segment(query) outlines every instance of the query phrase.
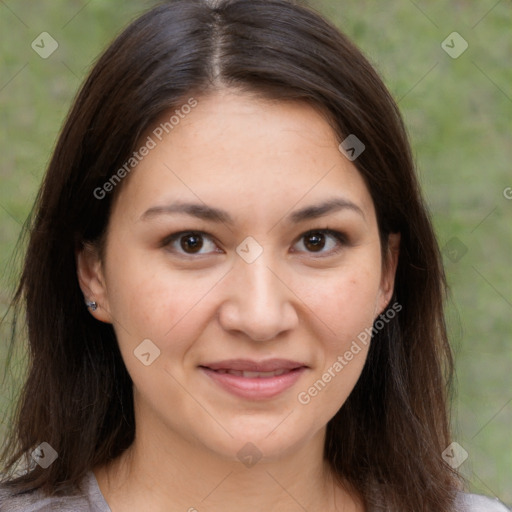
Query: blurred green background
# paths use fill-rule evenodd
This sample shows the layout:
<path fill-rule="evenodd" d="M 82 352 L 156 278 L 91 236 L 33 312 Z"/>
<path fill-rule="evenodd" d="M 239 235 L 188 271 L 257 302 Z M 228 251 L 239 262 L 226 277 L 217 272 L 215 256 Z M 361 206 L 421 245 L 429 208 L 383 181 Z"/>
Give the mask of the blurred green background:
<path fill-rule="evenodd" d="M 375 66 L 400 105 L 410 135 L 421 181 L 443 251 L 452 297 L 446 312 L 457 365 L 457 394 L 453 404 L 454 439 L 470 454 L 459 470 L 471 483 L 471 491 L 499 497 L 505 504 L 512 505 L 512 257 L 512 146 L 510 137 L 512 125 L 512 1 L 506 0 L 365 1 L 312 0 L 309 4 L 324 14 L 354 40 Z M 62 124 L 76 92 L 98 54 L 128 22 L 155 3 L 150 1 L 64 0 L 34 2 L 26 0 L 0 0 L 0 183 L 0 314 L 6 311 L 18 269 L 12 255 L 22 224 L 29 211 Z M 47 32 L 58 42 L 58 50 L 45 60 L 30 47 L 40 33 Z M 7 323 L 0 334 L 0 365 L 4 365 L 8 339 Z M 0 395 L 0 405 L 5 412 L 16 389 L 13 384 Z"/>

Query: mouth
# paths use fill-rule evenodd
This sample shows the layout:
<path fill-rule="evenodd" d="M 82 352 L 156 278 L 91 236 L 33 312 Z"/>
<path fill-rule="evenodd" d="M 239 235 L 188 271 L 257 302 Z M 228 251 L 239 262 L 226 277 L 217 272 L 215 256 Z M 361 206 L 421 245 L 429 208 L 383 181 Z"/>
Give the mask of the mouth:
<path fill-rule="evenodd" d="M 200 365 L 199 369 L 214 382 L 220 386 L 223 390 L 242 398 L 256 400 L 262 400 L 276 397 L 293 386 L 304 372 L 309 368 L 306 364 L 300 362 L 281 359 L 275 359 L 259 362 L 255 361 L 238 359 Z"/>
<path fill-rule="evenodd" d="M 222 369 L 220 370 L 213 370 L 220 374 L 225 374 L 236 375 L 240 377 L 249 378 L 269 378 L 281 375 L 295 370 L 296 369 L 288 370 L 284 369 L 273 371 L 264 372 L 248 371 L 234 370 L 228 369 L 226 370 Z"/>

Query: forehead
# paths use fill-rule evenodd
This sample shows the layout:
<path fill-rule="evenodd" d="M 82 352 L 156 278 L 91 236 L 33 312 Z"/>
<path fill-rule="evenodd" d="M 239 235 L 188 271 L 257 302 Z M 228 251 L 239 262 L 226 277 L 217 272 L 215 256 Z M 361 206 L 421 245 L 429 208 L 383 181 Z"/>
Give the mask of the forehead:
<path fill-rule="evenodd" d="M 323 115 L 309 104 L 295 101 L 274 101 L 257 98 L 251 95 L 225 91 L 197 98 L 194 108 L 176 109 L 165 112 L 141 138 L 141 145 L 150 139 L 152 148 L 139 162 L 120 191 L 119 206 L 134 218 L 150 207 L 173 200 L 200 202 L 232 211 L 235 217 L 243 212 L 261 220 L 271 219 L 298 204 L 305 205 L 338 196 L 358 204 L 364 210 L 373 215 L 373 204 L 363 179 L 355 166 L 339 152 L 337 136 Z"/>

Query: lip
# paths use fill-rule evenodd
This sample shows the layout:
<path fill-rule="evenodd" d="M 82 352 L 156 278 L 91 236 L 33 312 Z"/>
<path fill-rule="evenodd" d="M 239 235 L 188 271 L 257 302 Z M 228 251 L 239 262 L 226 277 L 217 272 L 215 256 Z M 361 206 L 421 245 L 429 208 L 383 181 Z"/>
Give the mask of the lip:
<path fill-rule="evenodd" d="M 263 400 L 275 397 L 292 387 L 308 368 L 304 363 L 282 359 L 274 359 L 263 361 L 258 361 L 239 359 L 235 359 L 200 365 L 199 369 L 213 381 L 225 390 L 238 397 L 255 400 Z M 285 371 L 281 375 L 266 377 L 247 377 L 224 372 L 230 370 L 241 372 L 274 372 Z"/>
<path fill-rule="evenodd" d="M 261 361 L 257 361 L 246 359 L 235 359 L 225 360 L 217 362 L 207 363 L 200 366 L 215 370 L 227 370 L 246 371 L 265 372 L 276 371 L 281 369 L 290 370 L 302 367 L 307 367 L 306 363 L 291 360 L 274 358 Z"/>

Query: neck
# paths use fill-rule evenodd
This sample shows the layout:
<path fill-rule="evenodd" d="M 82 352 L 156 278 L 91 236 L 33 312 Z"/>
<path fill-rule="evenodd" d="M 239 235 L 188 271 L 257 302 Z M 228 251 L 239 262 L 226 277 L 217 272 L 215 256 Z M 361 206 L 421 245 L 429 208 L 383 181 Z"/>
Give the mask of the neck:
<path fill-rule="evenodd" d="M 264 457 L 254 464 L 248 459 L 247 464 L 223 458 L 202 445 L 176 437 L 165 428 L 155 432 L 155 424 L 149 425 L 137 422 L 136 439 L 130 448 L 109 465 L 95 468 L 94 472 L 101 490 L 113 512 L 135 510 L 203 512 L 239 512 L 243 510 L 264 510 L 270 512 L 286 510 L 293 511 L 316 510 L 352 512 L 362 511 L 361 503 L 334 481 L 332 474 L 323 458 L 325 428 L 305 443 L 290 449 L 278 459 L 268 460 Z"/>

